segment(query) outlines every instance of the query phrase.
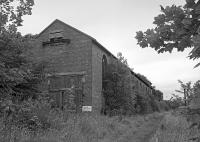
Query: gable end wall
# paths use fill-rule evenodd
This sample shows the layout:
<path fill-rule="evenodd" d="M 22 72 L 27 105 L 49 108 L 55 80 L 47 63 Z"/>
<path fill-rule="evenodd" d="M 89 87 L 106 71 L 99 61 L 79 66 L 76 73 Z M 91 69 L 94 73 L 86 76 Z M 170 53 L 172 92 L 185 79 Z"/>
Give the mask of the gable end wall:
<path fill-rule="evenodd" d="M 35 49 L 35 55 L 37 60 L 42 61 L 46 61 L 47 63 L 47 67 L 45 68 L 45 72 L 48 73 L 52 74 L 57 73 L 66 73 L 81 72 L 85 72 L 85 76 L 84 91 L 83 105 L 90 106 L 92 103 L 92 71 L 92 44 L 91 39 L 90 39 L 86 36 L 84 34 L 80 33 L 73 29 L 58 21 L 56 22 L 55 22 L 46 29 L 42 33 L 37 39 L 38 41 L 37 45 Z M 48 41 L 49 39 L 49 32 L 56 30 L 61 30 L 63 31 L 64 39 L 70 39 L 70 43 L 68 44 L 59 45 L 51 46 L 47 46 L 43 47 L 41 42 Z M 47 91 L 47 86 L 44 82 L 44 90 L 46 89 Z"/>

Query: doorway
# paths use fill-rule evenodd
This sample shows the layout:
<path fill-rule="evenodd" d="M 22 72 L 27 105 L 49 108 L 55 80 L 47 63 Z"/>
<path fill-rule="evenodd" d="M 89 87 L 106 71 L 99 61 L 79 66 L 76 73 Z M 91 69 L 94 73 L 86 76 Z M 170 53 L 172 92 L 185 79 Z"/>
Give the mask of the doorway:
<path fill-rule="evenodd" d="M 53 100 L 53 107 L 56 107 L 66 111 L 75 112 L 81 112 L 83 103 L 83 81 L 82 81 L 84 76 L 82 75 L 59 75 L 55 76 L 52 76 L 48 78 L 48 88 L 49 94 Z"/>

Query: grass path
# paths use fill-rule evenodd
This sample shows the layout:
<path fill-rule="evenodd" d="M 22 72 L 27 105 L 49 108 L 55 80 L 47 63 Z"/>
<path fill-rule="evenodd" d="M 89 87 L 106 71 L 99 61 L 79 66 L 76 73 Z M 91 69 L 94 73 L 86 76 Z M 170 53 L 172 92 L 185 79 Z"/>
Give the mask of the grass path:
<path fill-rule="evenodd" d="M 145 122 L 136 129 L 133 130 L 126 133 L 122 136 L 121 135 L 121 139 L 117 140 L 117 142 L 148 142 L 151 137 L 153 136 L 160 125 L 160 124 L 163 119 L 165 114 L 163 113 L 164 114 L 159 114 L 158 116 L 150 118 L 147 118 Z"/>
<path fill-rule="evenodd" d="M 164 118 L 162 121 L 161 125 L 154 135 L 150 140 L 149 142 L 189 142 L 188 138 L 190 137 L 190 134 L 188 130 L 189 125 L 185 118 L 180 115 L 175 115 L 171 113 L 168 113 Z"/>
<path fill-rule="evenodd" d="M 144 122 L 143 123 L 140 127 L 138 127 L 136 131 L 130 131 L 124 134 L 118 142 L 191 142 L 188 140 L 191 136 L 191 132 L 188 130 L 189 124 L 184 117 L 178 114 L 170 112 L 164 112 L 166 113 L 161 113 L 156 117 L 151 118 Z"/>

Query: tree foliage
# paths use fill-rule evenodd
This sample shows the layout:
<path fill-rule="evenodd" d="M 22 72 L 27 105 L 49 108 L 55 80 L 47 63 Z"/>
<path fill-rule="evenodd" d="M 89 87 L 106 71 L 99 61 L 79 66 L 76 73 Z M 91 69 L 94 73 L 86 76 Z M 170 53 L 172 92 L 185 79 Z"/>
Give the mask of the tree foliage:
<path fill-rule="evenodd" d="M 31 9 L 32 11 L 32 7 L 34 4 L 34 0 L 1 0 L 0 3 L 0 33 L 1 33 L 6 30 L 10 32 L 16 32 L 16 29 L 17 27 L 22 25 L 23 19 L 22 21 L 22 16 L 26 15 L 30 15 L 32 14 Z"/>
<path fill-rule="evenodd" d="M 123 56 L 121 52 L 119 52 L 118 54 L 117 52 L 117 57 L 119 61 L 127 66 L 128 66 L 128 64 L 127 59 Z"/>
<path fill-rule="evenodd" d="M 22 16 L 24 15 L 31 14 L 31 9 L 34 3 L 33 0 L 29 0 L 25 1 L 21 0 L 4 0 L 0 2 L 0 9 L 1 7 L 0 16 L 1 21 L 0 24 L 0 61 L 0 97 L 1 101 L 6 100 L 12 100 L 12 97 L 16 96 L 23 100 L 25 96 L 33 95 L 36 90 L 36 85 L 38 77 L 35 69 L 34 68 L 32 63 L 26 59 L 23 54 L 23 50 L 29 46 L 28 39 L 23 38 L 20 33 L 16 31 L 17 26 L 20 26 L 22 22 Z"/>
<path fill-rule="evenodd" d="M 173 49 L 177 49 L 177 51 L 184 51 L 184 49 L 192 47 L 193 48 L 189 55 L 190 60 L 191 59 L 198 59 L 200 56 L 200 5 L 200 1 L 198 0 L 186 0 L 186 2 L 184 6 L 178 6 L 174 5 L 170 6 L 166 6 L 165 8 L 161 6 L 161 14 L 160 14 L 154 18 L 154 20 L 153 24 L 155 24 L 155 28 L 149 29 L 148 28 L 145 32 L 139 31 L 136 34 L 136 38 L 139 45 L 143 48 L 150 47 L 156 50 L 158 53 L 169 52 L 171 53 Z M 200 63 L 195 66 L 196 68 Z"/>
<path fill-rule="evenodd" d="M 195 82 L 193 86 L 193 93 L 194 99 L 196 97 L 200 97 L 200 80 L 199 80 Z"/>
<path fill-rule="evenodd" d="M 160 102 L 161 102 L 163 98 L 163 94 L 161 91 L 157 90 L 151 95 L 146 92 L 147 94 L 142 93 L 146 90 L 142 90 L 145 88 L 140 88 L 139 86 L 135 86 L 136 80 L 132 81 L 133 75 L 130 71 L 129 67 L 126 66 L 128 65 L 122 61 L 126 61 L 122 55 L 120 55 L 120 58 L 115 62 L 107 66 L 106 75 L 103 81 L 103 93 L 105 100 L 105 107 L 103 111 L 104 113 L 108 114 L 112 114 L 113 110 L 114 111 L 125 114 L 143 113 L 147 113 L 155 111 L 159 111 Z M 137 74 L 140 79 L 141 79 L 151 86 L 151 82 L 144 76 L 140 74 L 139 75 Z"/>
<path fill-rule="evenodd" d="M 192 86 L 192 82 L 190 81 L 185 83 L 180 80 L 178 80 L 179 83 L 181 87 L 180 90 L 174 90 L 179 93 L 184 94 L 185 100 L 187 100 L 189 102 L 193 99 L 194 99 L 200 96 L 200 80 L 196 81 Z"/>
<path fill-rule="evenodd" d="M 183 81 L 179 80 L 178 81 L 179 85 L 180 83 L 180 89 L 178 90 L 174 90 L 178 93 L 183 94 L 183 97 L 179 95 L 176 94 L 172 94 L 172 96 L 170 100 L 170 102 L 172 106 L 177 106 L 171 108 L 175 108 L 177 107 L 180 106 L 185 105 L 189 105 L 191 104 L 193 100 L 198 100 L 197 98 L 199 97 L 200 93 L 200 80 L 196 81 L 192 86 L 192 82 L 191 81 L 184 83 Z"/>
<path fill-rule="evenodd" d="M 162 101 L 163 99 L 163 92 L 159 91 L 161 90 L 154 89 L 153 92 L 153 94 L 156 100 L 157 99 L 158 101 Z"/>
<path fill-rule="evenodd" d="M 168 102 L 171 109 L 175 109 L 179 107 L 179 106 L 183 106 L 184 104 L 184 102 L 183 98 L 178 95 L 174 94 L 172 94 L 172 96 L 169 101 L 170 102 Z"/>
<path fill-rule="evenodd" d="M 185 105 L 189 104 L 187 103 L 190 102 L 193 97 L 193 90 L 191 81 L 190 81 L 186 83 L 185 83 L 180 80 L 178 80 L 179 83 L 181 87 L 180 90 L 175 90 L 175 91 L 184 95 L 183 101 L 184 99 Z"/>
<path fill-rule="evenodd" d="M 103 80 L 103 84 L 104 88 L 103 94 L 105 99 L 105 108 L 104 113 L 112 114 L 113 111 L 122 111 L 124 112 L 119 112 L 125 114 L 130 112 L 130 113 L 134 111 L 133 106 L 134 106 L 133 102 L 134 104 L 133 98 L 130 96 L 134 96 L 130 91 L 128 78 L 130 77 L 130 69 L 124 64 L 120 61 L 120 60 L 112 64 L 109 64 L 107 67 L 105 80 Z"/>
<path fill-rule="evenodd" d="M 0 3 L 0 116 L 4 121 L 4 125 L 1 130 L 8 129 L 9 134 L 8 138 L 11 137 L 11 134 L 13 127 L 21 127 L 29 125 L 30 126 L 34 123 L 30 122 L 33 120 L 33 108 L 38 105 L 32 105 L 34 99 L 39 98 L 40 93 L 38 85 L 43 78 L 42 70 L 43 68 L 43 63 L 36 64 L 26 58 L 26 55 L 22 52 L 26 49 L 32 46 L 29 41 L 34 36 L 23 36 L 17 31 L 17 27 L 22 25 L 22 16 L 31 14 L 31 10 L 34 3 L 34 0 L 1 0 Z M 9 139 L 4 141 L 10 141 Z"/>

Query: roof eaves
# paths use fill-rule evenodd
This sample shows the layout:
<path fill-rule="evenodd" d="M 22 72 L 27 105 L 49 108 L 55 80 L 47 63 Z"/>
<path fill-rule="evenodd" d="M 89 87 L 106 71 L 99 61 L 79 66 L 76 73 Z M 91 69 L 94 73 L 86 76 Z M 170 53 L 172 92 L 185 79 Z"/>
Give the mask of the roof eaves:
<path fill-rule="evenodd" d="M 36 38 L 40 37 L 40 35 L 46 31 L 50 26 L 58 20 L 59 19 L 56 19 L 44 29 L 38 34 Z"/>
<path fill-rule="evenodd" d="M 92 42 L 102 49 L 114 58 L 117 59 L 117 57 L 116 57 L 108 50 L 95 39 L 93 37 Z"/>
<path fill-rule="evenodd" d="M 144 81 L 134 72 L 130 69 L 132 74 L 134 75 L 147 86 L 151 88 L 152 89 L 154 88 L 148 84 Z"/>

